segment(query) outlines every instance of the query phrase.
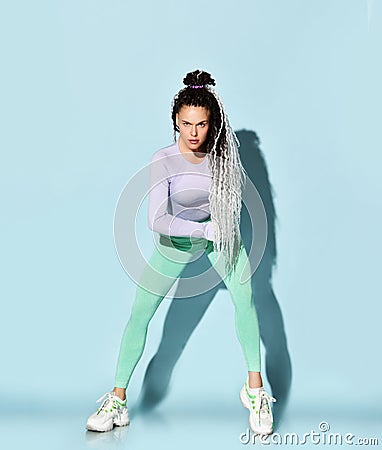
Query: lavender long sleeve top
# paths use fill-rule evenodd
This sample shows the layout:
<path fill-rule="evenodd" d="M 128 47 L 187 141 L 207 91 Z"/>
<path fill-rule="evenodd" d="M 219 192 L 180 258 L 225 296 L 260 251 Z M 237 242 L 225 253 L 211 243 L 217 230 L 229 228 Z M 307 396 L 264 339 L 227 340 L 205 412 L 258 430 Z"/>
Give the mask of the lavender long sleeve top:
<path fill-rule="evenodd" d="M 210 240 L 215 239 L 211 221 L 204 223 L 196 222 L 210 217 L 209 198 L 209 192 L 211 180 L 211 173 L 208 166 L 208 153 L 201 163 L 190 163 L 179 150 L 178 142 L 156 151 L 151 159 L 150 168 L 150 186 L 148 216 L 148 224 L 150 229 L 165 235 L 204 238 Z"/>

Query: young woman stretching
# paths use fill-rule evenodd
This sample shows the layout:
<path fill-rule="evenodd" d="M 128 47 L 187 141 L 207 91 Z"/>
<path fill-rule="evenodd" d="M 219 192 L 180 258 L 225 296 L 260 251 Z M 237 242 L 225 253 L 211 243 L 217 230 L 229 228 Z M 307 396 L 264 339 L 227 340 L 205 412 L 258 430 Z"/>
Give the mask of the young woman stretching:
<path fill-rule="evenodd" d="M 273 430 L 272 402 L 277 401 L 264 390 L 261 375 L 260 337 L 256 310 L 252 298 L 251 277 L 247 254 L 240 235 L 241 192 L 246 175 L 238 153 L 238 141 L 230 125 L 221 100 L 214 88 L 215 82 L 207 72 L 197 70 L 187 74 L 183 81 L 186 86 L 177 93 L 172 102 L 172 115 L 175 143 L 155 152 L 151 159 L 148 221 L 150 229 L 158 233 L 160 238 L 138 285 L 131 315 L 123 334 L 117 365 L 113 391 L 105 393 L 97 402 L 103 401 L 100 407 L 88 419 L 86 428 L 93 431 L 109 431 L 115 426 L 124 426 L 130 423 L 127 406 L 126 389 L 135 368 L 143 353 L 149 322 L 163 299 L 196 253 L 205 251 L 211 263 L 223 280 L 234 303 L 237 335 L 243 351 L 249 373 L 240 392 L 241 403 L 250 410 L 249 425 L 255 434 L 271 434 Z M 246 279 L 244 283 L 240 282 L 242 276 Z M 180 137 L 176 141 L 176 131 Z"/>

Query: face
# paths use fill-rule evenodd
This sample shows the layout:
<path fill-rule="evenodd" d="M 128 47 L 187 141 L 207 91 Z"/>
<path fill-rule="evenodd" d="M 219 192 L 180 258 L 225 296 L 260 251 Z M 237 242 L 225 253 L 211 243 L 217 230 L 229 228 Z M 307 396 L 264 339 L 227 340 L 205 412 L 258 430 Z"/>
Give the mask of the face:
<path fill-rule="evenodd" d="M 209 128 L 210 115 L 210 111 L 204 107 L 186 106 L 184 104 L 176 115 L 176 122 L 180 130 L 179 145 L 183 151 L 204 152 L 207 141 L 207 137 Z"/>

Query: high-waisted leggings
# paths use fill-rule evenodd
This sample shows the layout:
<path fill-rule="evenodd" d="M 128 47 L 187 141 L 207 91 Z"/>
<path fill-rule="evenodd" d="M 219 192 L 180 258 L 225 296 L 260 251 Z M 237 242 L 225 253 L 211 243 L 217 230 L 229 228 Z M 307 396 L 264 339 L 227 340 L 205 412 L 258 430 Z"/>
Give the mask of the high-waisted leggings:
<path fill-rule="evenodd" d="M 144 351 L 149 323 L 158 307 L 186 266 L 191 260 L 196 251 L 204 250 L 214 268 L 223 280 L 229 292 L 235 307 L 235 318 L 236 332 L 243 351 L 248 371 L 260 372 L 261 368 L 259 327 L 256 309 L 252 297 L 253 296 L 248 256 L 242 241 L 238 258 L 233 270 L 228 273 L 224 271 L 224 263 L 222 258 L 217 260 L 213 247 L 213 242 L 202 238 L 179 237 L 160 235 L 161 237 L 137 286 L 135 298 L 130 317 L 126 325 L 122 338 L 117 365 L 115 379 L 115 387 L 127 388 L 129 382 L 133 372 Z M 241 279 L 247 280 L 242 284 Z M 206 222 L 209 218 L 200 222 Z M 154 268 L 154 273 L 150 267 Z"/>

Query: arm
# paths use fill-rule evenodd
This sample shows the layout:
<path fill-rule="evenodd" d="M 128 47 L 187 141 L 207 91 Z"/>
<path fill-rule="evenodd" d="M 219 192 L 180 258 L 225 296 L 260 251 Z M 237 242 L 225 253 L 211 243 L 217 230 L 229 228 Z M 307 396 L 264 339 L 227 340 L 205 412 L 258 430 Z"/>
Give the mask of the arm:
<path fill-rule="evenodd" d="M 190 236 L 198 238 L 204 238 L 212 240 L 212 227 L 210 222 L 204 223 L 182 219 L 168 213 L 169 187 L 169 183 L 168 179 L 169 175 L 165 165 L 165 158 L 154 155 L 151 160 L 150 169 L 150 186 L 148 216 L 148 225 L 151 230 L 163 234 L 173 236 Z"/>

